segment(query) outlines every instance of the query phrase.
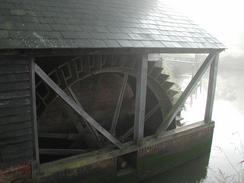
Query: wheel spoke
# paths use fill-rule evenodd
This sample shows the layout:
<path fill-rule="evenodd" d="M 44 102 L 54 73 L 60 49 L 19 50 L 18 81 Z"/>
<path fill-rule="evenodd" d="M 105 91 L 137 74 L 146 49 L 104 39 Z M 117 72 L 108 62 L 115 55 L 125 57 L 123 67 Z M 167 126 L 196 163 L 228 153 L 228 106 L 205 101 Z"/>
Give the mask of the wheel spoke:
<path fill-rule="evenodd" d="M 155 112 L 159 109 L 160 105 L 159 103 L 151 109 L 152 110 L 148 112 L 145 117 L 145 121 L 146 121 L 152 117 Z"/>
<path fill-rule="evenodd" d="M 118 99 L 114 114 L 111 126 L 110 132 L 114 135 L 116 134 L 116 129 L 120 113 L 121 108 L 123 101 L 125 91 L 127 84 L 128 78 L 128 74 L 125 74 L 124 76 L 122 85 L 120 93 Z"/>
<path fill-rule="evenodd" d="M 85 123 L 91 133 L 95 135 L 98 141 L 100 142 L 100 140 L 101 140 L 99 135 L 96 129 L 94 128 L 89 124 L 85 121 Z M 67 87 L 68 90 L 71 96 L 76 103 L 82 108 L 83 108 L 77 97 L 71 88 L 72 87 Z"/>
<path fill-rule="evenodd" d="M 159 102 L 156 106 L 155 106 L 146 114 L 145 118 L 145 122 L 147 122 L 147 119 L 148 121 L 158 109 L 160 106 Z M 133 134 L 133 130 L 134 126 L 133 126 L 123 134 L 120 138 L 122 140 L 124 140 Z"/>

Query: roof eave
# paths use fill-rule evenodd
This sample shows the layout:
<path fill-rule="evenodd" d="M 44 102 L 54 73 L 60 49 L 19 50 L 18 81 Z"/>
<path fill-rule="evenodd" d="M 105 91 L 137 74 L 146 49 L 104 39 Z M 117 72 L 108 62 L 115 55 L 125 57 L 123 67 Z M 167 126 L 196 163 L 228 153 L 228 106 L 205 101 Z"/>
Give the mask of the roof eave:
<path fill-rule="evenodd" d="M 16 55 L 25 56 L 34 56 L 32 57 L 41 56 L 62 56 L 67 55 L 65 56 L 78 55 L 97 55 L 120 54 L 124 55 L 150 53 L 165 53 L 180 54 L 185 53 L 183 54 L 188 54 L 215 53 L 219 53 L 225 50 L 225 48 L 158 48 L 160 47 L 154 48 L 137 48 L 127 47 L 129 48 L 123 47 L 125 48 L 35 48 L 11 49 L 0 49 L 0 56 L 18 56 Z"/>

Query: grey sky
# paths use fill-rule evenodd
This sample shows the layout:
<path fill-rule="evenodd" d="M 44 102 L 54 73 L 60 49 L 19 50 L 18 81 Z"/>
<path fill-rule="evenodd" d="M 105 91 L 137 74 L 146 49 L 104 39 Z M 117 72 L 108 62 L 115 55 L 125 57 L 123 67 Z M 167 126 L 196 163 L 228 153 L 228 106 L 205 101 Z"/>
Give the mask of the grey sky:
<path fill-rule="evenodd" d="M 184 1 L 176 0 L 168 0 L 170 5 L 174 8 L 178 10 L 189 17 L 219 39 L 219 40 L 225 44 L 228 49 L 222 56 L 229 55 L 236 56 L 243 55 L 244 41 L 244 23 L 243 21 L 244 13 L 243 9 L 244 5 L 244 0 L 203 0 L 205 1 L 199 0 L 182 0 Z"/>
<path fill-rule="evenodd" d="M 244 102 L 244 23 L 243 19 L 244 15 L 244 0 L 182 0 L 184 1 L 176 0 L 168 0 L 169 5 L 174 9 L 176 9 L 190 18 L 196 23 L 206 30 L 221 41 L 228 48 L 220 54 L 219 71 L 216 95 L 217 99 L 221 99 L 230 101 L 236 106 L 237 106 L 241 113 L 244 113 L 244 107 L 242 106 Z"/>

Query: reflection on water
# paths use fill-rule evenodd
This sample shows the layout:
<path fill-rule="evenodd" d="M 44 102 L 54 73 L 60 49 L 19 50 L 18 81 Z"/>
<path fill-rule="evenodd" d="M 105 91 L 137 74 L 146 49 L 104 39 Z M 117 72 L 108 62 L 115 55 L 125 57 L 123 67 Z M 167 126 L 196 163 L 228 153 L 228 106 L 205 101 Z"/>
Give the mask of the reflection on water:
<path fill-rule="evenodd" d="M 244 148 L 243 144 L 244 134 L 244 112 L 237 108 L 233 103 L 234 102 L 218 99 L 217 99 L 215 103 L 214 114 L 214 119 L 216 122 L 215 132 L 214 135 L 212 149 L 211 153 L 209 166 L 208 175 L 205 182 L 213 182 L 212 179 L 215 178 L 215 182 L 219 182 L 218 178 L 225 179 L 225 182 L 244 182 L 243 172 L 244 174 L 243 167 L 243 163 L 240 162 L 244 160 Z"/>
<path fill-rule="evenodd" d="M 216 95 L 216 99 L 214 104 L 213 119 L 216 122 L 210 158 L 208 160 L 208 155 L 189 162 L 182 166 L 169 171 L 163 174 L 147 180 L 144 183 L 157 183 L 161 182 L 172 183 L 214 183 L 223 182 L 230 183 L 235 182 L 240 183 L 244 182 L 244 106 L 243 108 L 244 90 L 243 84 L 244 73 L 240 72 L 236 73 L 236 70 L 229 70 L 226 72 L 221 71 L 218 77 L 218 81 Z M 195 94 L 187 100 L 184 110 L 182 114 L 184 118 L 184 123 L 188 124 L 193 121 L 199 121 L 203 119 L 206 101 L 206 91 L 207 85 L 204 81 L 202 92 L 195 92 Z M 181 84 L 188 83 L 189 78 L 180 81 Z M 223 65 L 220 66 L 224 69 Z"/>

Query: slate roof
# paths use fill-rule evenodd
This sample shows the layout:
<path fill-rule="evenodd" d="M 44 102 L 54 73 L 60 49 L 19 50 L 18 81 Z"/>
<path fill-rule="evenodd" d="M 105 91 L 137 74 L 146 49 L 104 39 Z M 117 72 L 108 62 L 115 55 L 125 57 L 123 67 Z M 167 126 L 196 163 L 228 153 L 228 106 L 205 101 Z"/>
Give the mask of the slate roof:
<path fill-rule="evenodd" d="M 41 48 L 125 48 L 129 47 L 138 48 L 186 48 L 221 49 L 225 47 L 219 41 L 186 17 L 180 15 L 172 11 L 159 0 L 0 0 L 0 49 Z"/>

